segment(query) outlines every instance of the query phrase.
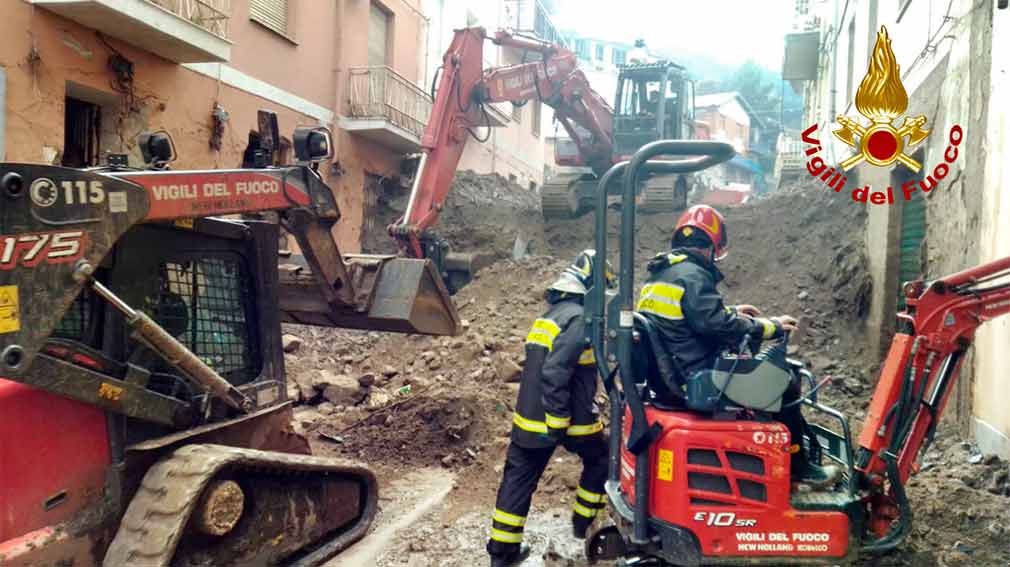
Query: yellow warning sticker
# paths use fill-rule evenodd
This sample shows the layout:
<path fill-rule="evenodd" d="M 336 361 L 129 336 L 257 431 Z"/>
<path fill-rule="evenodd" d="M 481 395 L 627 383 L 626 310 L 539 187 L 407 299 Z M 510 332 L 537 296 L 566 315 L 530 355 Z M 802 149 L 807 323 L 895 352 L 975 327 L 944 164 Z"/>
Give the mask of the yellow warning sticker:
<path fill-rule="evenodd" d="M 0 286 L 0 334 L 17 332 L 20 331 L 20 319 L 19 306 L 18 287 L 14 285 Z"/>
<path fill-rule="evenodd" d="M 673 452 L 670 450 L 660 449 L 658 452 L 658 465 L 657 476 L 659 480 L 668 481 L 673 481 Z"/>
<path fill-rule="evenodd" d="M 124 388 L 107 383 L 102 382 L 100 386 L 98 393 L 100 397 L 113 401 L 120 401 Z"/>

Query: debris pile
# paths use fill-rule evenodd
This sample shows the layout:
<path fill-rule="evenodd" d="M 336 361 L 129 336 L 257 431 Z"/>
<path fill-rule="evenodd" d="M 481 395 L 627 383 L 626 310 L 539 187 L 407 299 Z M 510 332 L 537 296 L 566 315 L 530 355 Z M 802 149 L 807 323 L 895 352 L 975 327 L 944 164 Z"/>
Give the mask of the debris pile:
<path fill-rule="evenodd" d="M 457 250 L 482 251 L 500 260 L 479 271 L 474 281 L 454 297 L 465 327 L 459 337 L 410 336 L 291 326 L 284 341 L 291 398 L 297 400 L 296 425 L 307 434 L 316 452 L 365 461 L 385 480 L 422 467 L 446 468 L 457 476 L 457 486 L 446 500 L 453 518 L 422 523 L 389 544 L 389 554 L 378 565 L 402 565 L 402 557 L 418 557 L 440 567 L 469 566 L 482 551 L 486 515 L 499 482 L 524 355 L 523 342 L 530 323 L 544 310 L 543 290 L 581 249 L 592 246 L 592 217 L 532 229 L 523 253 L 512 259 L 519 224 L 540 220 L 539 212 L 527 212 L 533 196 L 501 179 L 457 175 L 456 205 L 443 213 L 441 228 Z M 721 287 L 730 303 L 751 303 L 769 315 L 790 314 L 801 319 L 801 330 L 791 343 L 790 354 L 808 363 L 816 375 L 834 377 L 820 399 L 848 413 L 858 434 L 879 361 L 867 359 L 862 326 L 870 291 L 862 245 L 863 211 L 849 200 L 799 184 L 725 212 L 730 238 L 730 256 L 719 265 L 727 277 Z M 860 566 L 1006 566 L 1010 560 L 1010 467 L 1004 462 L 982 458 L 947 428 L 942 427 L 935 444 L 922 458 L 922 473 L 910 480 L 910 498 L 917 513 L 914 531 L 904 546 L 884 557 L 864 559 Z M 567 508 L 579 468 L 577 459 L 559 450 L 545 476 L 535 501 L 538 509 Z M 675 215 L 640 215 L 636 239 L 636 289 L 645 275 L 644 266 L 652 255 L 667 249 Z M 411 552 L 412 534 L 451 542 L 443 551 Z M 616 214 L 610 214 L 610 261 L 617 267 Z M 542 563 L 582 567 L 576 556 L 558 563 Z M 505 203 L 504 211 L 494 208 L 495 201 Z"/>

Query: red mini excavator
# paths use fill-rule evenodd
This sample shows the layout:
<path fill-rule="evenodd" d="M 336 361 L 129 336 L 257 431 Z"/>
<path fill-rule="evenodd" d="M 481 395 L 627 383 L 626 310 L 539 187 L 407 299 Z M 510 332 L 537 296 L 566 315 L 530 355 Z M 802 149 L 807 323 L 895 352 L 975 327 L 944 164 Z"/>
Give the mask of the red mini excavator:
<path fill-rule="evenodd" d="M 340 217 L 332 192 L 323 182 L 315 164 L 332 156 L 330 132 L 317 128 L 298 128 L 292 142 L 300 165 L 216 171 L 172 171 L 166 167 L 175 154 L 167 134 L 144 135 L 141 144 L 149 168 L 107 167 L 84 170 L 30 164 L 0 163 L 0 564 L 5 567 L 222 565 L 320 565 L 365 534 L 376 512 L 378 497 L 375 476 L 361 464 L 311 455 L 306 441 L 292 431 L 280 326 L 282 322 L 441 335 L 457 335 L 460 323 L 452 302 L 430 260 L 340 254 L 330 230 Z M 280 226 L 296 239 L 305 261 L 279 269 Z M 275 117 L 267 116 L 263 150 L 268 153 L 278 146 Z"/>
<path fill-rule="evenodd" d="M 733 156 L 732 148 L 722 143 L 662 141 L 645 146 L 633 159 L 610 170 L 600 185 L 624 169 L 624 202 L 633 204 L 622 208 L 620 289 L 618 297 L 606 307 L 601 280 L 588 300 L 590 340 L 600 362 L 608 349 L 619 380 L 605 362 L 598 363 L 611 399 L 611 467 L 606 487 L 615 524 L 601 529 L 587 540 L 587 554 L 592 561 L 621 559 L 621 565 L 684 566 L 717 565 L 834 565 L 851 562 L 859 555 L 889 550 L 899 545 L 910 531 L 913 513 L 904 487 L 918 468 L 917 459 L 930 444 L 976 329 L 984 322 L 1010 312 L 1010 257 L 935 280 L 907 282 L 903 289 L 907 305 L 885 361 L 860 435 L 854 448 L 846 416 L 817 402 L 814 377 L 800 362 L 787 358 L 784 341 L 750 353 L 748 348 L 718 360 L 714 369 L 679 377 L 675 362 L 647 321 L 634 311 L 634 178 L 644 171 L 696 171 Z M 785 385 L 794 378 L 813 385 L 802 400 L 810 413 L 837 423 L 837 429 L 813 425 L 803 442 L 817 459 L 828 459 L 843 468 L 842 480 L 826 492 L 801 492 L 790 484 L 790 447 L 794 442 L 785 426 L 769 418 L 768 408 L 780 408 Z M 597 210 L 597 253 L 606 258 L 605 211 Z M 672 162 L 648 161 L 659 155 L 708 156 Z M 651 393 L 666 390 L 683 396 L 657 398 Z M 597 199 L 606 199 L 602 187 Z"/>

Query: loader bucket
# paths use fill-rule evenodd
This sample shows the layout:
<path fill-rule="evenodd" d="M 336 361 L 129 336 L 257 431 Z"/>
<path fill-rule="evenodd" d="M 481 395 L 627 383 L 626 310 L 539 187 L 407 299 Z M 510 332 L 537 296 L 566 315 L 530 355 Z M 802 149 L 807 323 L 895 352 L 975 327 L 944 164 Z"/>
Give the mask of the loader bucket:
<path fill-rule="evenodd" d="M 281 266 L 280 310 L 283 322 L 355 329 L 431 335 L 458 335 L 461 327 L 459 316 L 446 287 L 431 261 L 390 256 L 347 255 L 343 257 L 347 265 L 355 291 L 355 305 L 329 305 L 318 292 L 318 283 L 305 266 Z"/>

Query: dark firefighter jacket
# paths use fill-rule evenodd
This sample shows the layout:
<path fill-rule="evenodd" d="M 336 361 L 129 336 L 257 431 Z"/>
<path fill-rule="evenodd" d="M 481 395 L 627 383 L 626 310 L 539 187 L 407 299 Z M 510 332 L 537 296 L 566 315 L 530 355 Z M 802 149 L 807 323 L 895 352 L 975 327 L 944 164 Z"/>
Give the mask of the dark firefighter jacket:
<path fill-rule="evenodd" d="M 575 300 L 565 299 L 553 304 L 532 326 L 525 343 L 526 360 L 522 374 L 516 410 L 513 417 L 512 440 L 519 446 L 529 448 L 541 448 L 553 446 L 557 442 L 548 435 L 549 427 L 559 440 L 565 436 L 572 438 L 582 437 L 600 432 L 603 428 L 594 400 L 597 382 L 595 360 L 591 348 L 586 344 L 583 317 L 583 306 Z"/>
<path fill-rule="evenodd" d="M 637 308 L 657 329 L 669 354 L 675 359 L 683 373 L 682 380 L 699 370 L 711 366 L 719 352 L 728 347 L 735 348 L 739 346 L 744 336 L 750 334 L 753 339 L 771 339 L 781 336 L 782 328 L 771 320 L 759 318 L 753 319 L 738 315 L 734 309 L 726 306 L 716 288 L 723 276 L 716 266 L 702 256 L 690 250 L 675 249 L 670 252 L 658 255 L 647 266 L 650 274 L 642 290 Z"/>

